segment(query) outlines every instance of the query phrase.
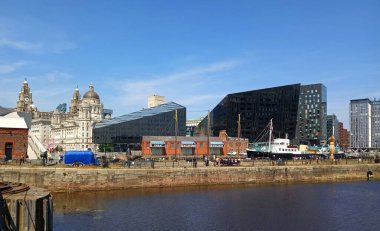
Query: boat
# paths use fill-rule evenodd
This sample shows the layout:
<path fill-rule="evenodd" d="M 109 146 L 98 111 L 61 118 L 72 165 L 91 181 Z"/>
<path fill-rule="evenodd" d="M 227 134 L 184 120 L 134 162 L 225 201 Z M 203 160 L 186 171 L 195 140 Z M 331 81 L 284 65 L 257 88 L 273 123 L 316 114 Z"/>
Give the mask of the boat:
<path fill-rule="evenodd" d="M 266 136 L 266 133 L 269 132 L 269 137 L 268 141 L 264 142 L 257 142 L 251 143 L 247 149 L 247 157 L 253 159 L 269 159 L 276 160 L 280 159 L 284 160 L 295 159 L 310 159 L 310 153 L 302 152 L 298 150 L 297 146 L 290 145 L 290 140 L 286 138 L 277 138 L 272 140 L 273 123 L 271 118 L 270 122 L 258 140 L 262 140 L 260 138 Z"/>

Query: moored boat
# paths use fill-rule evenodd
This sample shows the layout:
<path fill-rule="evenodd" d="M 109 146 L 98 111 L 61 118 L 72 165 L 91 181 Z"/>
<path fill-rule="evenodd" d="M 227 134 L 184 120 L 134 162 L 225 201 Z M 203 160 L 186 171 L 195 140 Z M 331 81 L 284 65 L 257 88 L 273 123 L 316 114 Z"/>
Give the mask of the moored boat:
<path fill-rule="evenodd" d="M 272 140 L 272 136 L 273 126 L 271 119 L 268 127 L 269 137 L 268 142 L 257 142 L 250 144 L 247 150 L 247 157 L 252 159 L 255 158 L 259 158 L 280 159 L 284 159 L 282 160 L 300 158 L 306 159 L 310 158 L 309 153 L 299 151 L 297 147 L 290 145 L 290 140 L 286 138 L 277 138 Z"/>

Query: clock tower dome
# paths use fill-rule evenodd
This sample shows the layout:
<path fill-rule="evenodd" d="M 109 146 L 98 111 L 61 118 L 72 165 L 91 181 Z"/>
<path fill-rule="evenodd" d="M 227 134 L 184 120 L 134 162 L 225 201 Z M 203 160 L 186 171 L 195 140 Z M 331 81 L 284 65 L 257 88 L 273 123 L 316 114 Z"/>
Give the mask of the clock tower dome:
<path fill-rule="evenodd" d="M 20 92 L 19 93 L 16 110 L 18 112 L 31 112 L 32 110 L 31 105 L 33 104 L 32 97 L 32 93 L 28 85 L 27 79 L 25 78 L 23 85 Z"/>

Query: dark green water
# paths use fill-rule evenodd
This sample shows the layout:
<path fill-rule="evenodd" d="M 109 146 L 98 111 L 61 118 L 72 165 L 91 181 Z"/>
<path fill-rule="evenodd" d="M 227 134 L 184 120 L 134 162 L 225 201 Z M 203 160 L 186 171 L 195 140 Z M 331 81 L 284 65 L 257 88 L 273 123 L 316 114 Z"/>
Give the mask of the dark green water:
<path fill-rule="evenodd" d="M 210 187 L 142 190 L 132 190 L 72 193 L 54 194 L 54 230 L 216 230 L 380 230 L 380 181 L 364 182 L 278 185 Z"/>

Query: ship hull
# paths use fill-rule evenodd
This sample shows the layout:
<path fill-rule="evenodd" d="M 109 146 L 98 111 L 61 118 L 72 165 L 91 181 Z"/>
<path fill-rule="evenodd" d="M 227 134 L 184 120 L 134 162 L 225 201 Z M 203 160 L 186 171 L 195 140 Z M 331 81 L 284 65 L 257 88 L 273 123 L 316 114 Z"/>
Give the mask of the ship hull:
<path fill-rule="evenodd" d="M 268 159 L 275 160 L 279 159 L 286 160 L 298 159 L 299 158 L 306 159 L 310 159 L 312 155 L 308 154 L 283 153 L 269 152 L 259 152 L 255 150 L 247 150 L 247 157 L 253 159 Z"/>

